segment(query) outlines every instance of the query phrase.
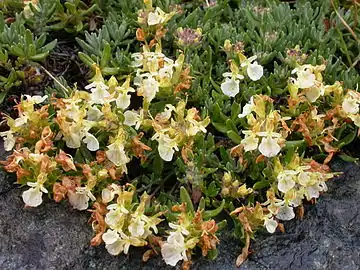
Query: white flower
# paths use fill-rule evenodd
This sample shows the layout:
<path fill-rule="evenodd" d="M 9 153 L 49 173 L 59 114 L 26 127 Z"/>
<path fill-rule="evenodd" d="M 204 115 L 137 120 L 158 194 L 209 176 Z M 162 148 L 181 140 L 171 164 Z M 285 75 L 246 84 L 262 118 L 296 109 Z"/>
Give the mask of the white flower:
<path fill-rule="evenodd" d="M 160 17 L 156 12 L 150 12 L 148 15 L 148 21 L 147 21 L 149 26 L 156 25 L 156 24 L 160 24 L 162 21 L 161 15 Z"/>
<path fill-rule="evenodd" d="M 302 66 L 293 70 L 292 73 L 296 73 L 297 75 L 296 85 L 300 88 L 309 88 L 314 86 L 316 81 L 316 76 L 312 73 L 311 69 L 306 66 Z"/>
<path fill-rule="evenodd" d="M 155 98 L 156 94 L 159 90 L 159 82 L 154 78 L 151 75 L 147 74 L 148 77 L 142 80 L 141 82 L 138 82 L 135 84 L 140 86 L 138 89 L 138 94 L 144 97 L 146 101 L 146 102 L 150 102 Z"/>
<path fill-rule="evenodd" d="M 343 110 L 347 113 L 353 114 L 357 114 L 359 111 L 359 105 L 357 101 L 355 99 L 345 98 L 343 101 L 342 106 Z"/>
<path fill-rule="evenodd" d="M 79 148 L 81 145 L 81 141 L 83 137 L 82 128 L 80 125 L 76 125 L 76 123 L 74 123 L 69 129 L 69 133 L 66 137 L 64 134 L 63 140 L 65 140 L 66 144 L 67 147 L 72 148 Z"/>
<path fill-rule="evenodd" d="M 11 151 L 15 145 L 16 141 L 11 130 L 8 131 L 0 132 L 0 136 L 2 136 L 4 141 L 4 147 L 5 151 Z"/>
<path fill-rule="evenodd" d="M 96 199 L 93 194 L 92 194 L 90 189 L 86 186 L 84 187 L 78 187 L 76 188 L 76 192 L 69 190 L 67 194 L 68 194 L 69 201 L 71 205 L 72 205 L 74 209 L 82 210 L 86 210 L 88 207 L 88 202 L 90 198 L 93 201 L 97 200 Z"/>
<path fill-rule="evenodd" d="M 128 126 L 135 126 L 136 131 L 137 130 L 139 129 L 143 119 L 143 109 L 141 109 L 139 114 L 138 112 L 133 110 L 131 111 L 127 111 L 124 113 L 125 121 L 124 119 L 124 124 Z"/>
<path fill-rule="evenodd" d="M 160 133 L 162 134 L 155 134 L 152 139 L 156 139 L 158 142 L 158 151 L 161 158 L 165 161 L 171 161 L 173 157 L 174 152 L 179 150 L 176 143 L 175 139 L 171 139 L 167 134 Z"/>
<path fill-rule="evenodd" d="M 309 88 L 305 91 L 305 95 L 307 99 L 311 102 L 315 102 L 319 97 L 324 95 L 325 93 L 325 89 L 323 85 L 322 85 L 318 87 L 316 86 Z"/>
<path fill-rule="evenodd" d="M 244 151 L 246 152 L 256 150 L 258 147 L 259 142 L 259 138 L 257 138 L 255 134 L 251 131 L 243 131 L 244 135 L 245 133 L 245 137 L 241 142 L 241 143 L 244 147 Z"/>
<path fill-rule="evenodd" d="M 144 227 L 145 225 L 145 223 L 139 218 L 135 218 L 137 219 L 132 219 L 129 226 L 128 225 L 128 229 L 130 233 L 133 237 L 140 237 L 144 235 L 145 231 Z"/>
<path fill-rule="evenodd" d="M 304 186 L 308 186 L 311 182 L 311 174 L 313 173 L 309 172 L 300 172 L 298 176 L 298 180 L 299 184 L 303 185 Z"/>
<path fill-rule="evenodd" d="M 256 62 L 258 61 L 255 61 L 257 57 L 258 56 L 253 56 L 249 58 L 242 63 L 241 62 L 241 67 L 246 67 L 247 74 L 252 81 L 256 81 L 260 79 L 263 75 L 263 67 Z"/>
<path fill-rule="evenodd" d="M 28 102 L 35 104 L 39 104 L 44 102 L 48 97 L 47 95 L 43 96 L 36 95 L 32 96 L 28 95 L 24 95 L 27 99 Z"/>
<path fill-rule="evenodd" d="M 99 148 L 99 143 L 96 137 L 90 133 L 88 131 L 85 135 L 85 139 L 84 137 L 83 142 L 87 144 L 87 148 L 91 151 L 97 151 Z"/>
<path fill-rule="evenodd" d="M 169 227 L 177 231 L 182 233 L 183 235 L 187 235 L 191 234 L 189 232 L 184 226 L 172 223 L 169 223 Z"/>
<path fill-rule="evenodd" d="M 188 259 L 186 255 L 186 249 L 183 235 L 179 232 L 172 232 L 168 237 L 166 242 L 162 245 L 161 250 L 162 256 L 166 264 L 173 266 L 175 266 L 179 261 L 183 260 L 187 261 Z"/>
<path fill-rule="evenodd" d="M 128 78 L 121 87 L 116 87 L 115 90 L 118 94 L 117 98 L 115 100 L 117 107 L 122 108 L 120 109 L 124 110 L 130 106 L 131 100 L 131 94 L 130 96 L 129 92 L 135 92 L 135 90 L 131 87 L 129 86 L 130 82 L 130 81 Z"/>
<path fill-rule="evenodd" d="M 290 220 L 294 218 L 295 216 L 295 212 L 294 214 L 293 208 L 286 205 L 284 205 L 280 207 L 278 212 L 276 216 L 278 219 L 283 220 Z"/>
<path fill-rule="evenodd" d="M 250 114 L 255 108 L 255 104 L 253 100 L 253 97 L 251 97 L 249 102 L 243 107 L 243 112 L 238 115 L 239 118 L 242 118 Z"/>
<path fill-rule="evenodd" d="M 259 148 L 258 148 L 261 153 L 262 154 L 267 157 L 273 157 L 277 155 L 280 152 L 281 148 L 279 144 L 278 143 L 278 138 L 282 136 L 278 133 L 268 133 L 267 132 L 266 137 L 263 137 L 259 146 Z M 264 136 L 264 134 L 263 132 L 259 132 L 258 135 L 260 136 Z"/>
<path fill-rule="evenodd" d="M 23 200 L 26 205 L 31 207 L 35 207 L 39 206 L 42 202 L 42 194 L 44 193 L 48 193 L 47 189 L 45 189 L 41 183 L 37 182 L 27 182 L 27 185 L 31 187 L 31 188 L 26 191 L 23 192 L 22 197 Z"/>
<path fill-rule="evenodd" d="M 359 96 L 357 95 L 356 95 L 351 91 L 349 91 L 345 97 L 342 104 L 342 109 L 343 109 L 345 113 L 352 114 L 358 114 L 359 112 L 359 107 L 360 101 L 357 97 Z"/>
<path fill-rule="evenodd" d="M 95 81 L 85 87 L 86 90 L 90 89 L 91 92 L 90 96 L 92 104 L 93 103 L 100 104 L 104 104 L 106 99 L 110 97 L 110 93 L 107 91 L 109 87 L 102 81 L 101 80 L 99 81 Z"/>
<path fill-rule="evenodd" d="M 225 78 L 225 83 L 224 81 L 221 85 L 221 89 L 224 94 L 230 97 L 235 97 L 239 92 L 239 80 L 231 78 Z"/>
<path fill-rule="evenodd" d="M 109 229 L 103 234 L 102 238 L 105 243 L 105 247 L 110 254 L 115 256 L 116 255 L 120 254 L 124 249 L 124 241 L 120 238 L 119 234 L 116 231 Z"/>
<path fill-rule="evenodd" d="M 112 143 L 114 144 L 110 144 L 107 148 L 110 149 L 106 151 L 106 155 L 109 160 L 117 166 L 123 166 L 127 164 L 130 160 L 130 159 L 126 154 L 124 150 L 124 146 L 120 143 Z"/>
<path fill-rule="evenodd" d="M 92 121 L 98 121 L 101 117 L 102 115 L 103 117 L 103 113 L 95 106 L 94 106 L 90 107 L 90 108 L 87 113 L 87 120 Z"/>
<path fill-rule="evenodd" d="M 166 16 L 167 14 L 162 10 L 158 7 L 156 7 L 155 11 L 148 14 L 148 18 L 147 22 L 149 26 L 160 24 L 165 22 L 168 16 Z"/>
<path fill-rule="evenodd" d="M 29 118 L 28 116 L 23 114 L 23 113 L 20 112 L 19 117 L 16 119 L 15 119 L 14 123 L 15 127 L 19 127 L 27 123 L 27 122 Z"/>
<path fill-rule="evenodd" d="M 279 173 L 278 177 L 277 175 L 278 185 L 278 190 L 279 190 L 284 193 L 285 193 L 292 189 L 295 185 L 295 179 L 297 172 L 292 170 L 286 170 L 284 171 Z"/>
<path fill-rule="evenodd" d="M 266 218 L 264 222 L 264 225 L 269 233 L 274 233 L 278 225 L 277 221 L 276 221 L 272 218 Z"/>

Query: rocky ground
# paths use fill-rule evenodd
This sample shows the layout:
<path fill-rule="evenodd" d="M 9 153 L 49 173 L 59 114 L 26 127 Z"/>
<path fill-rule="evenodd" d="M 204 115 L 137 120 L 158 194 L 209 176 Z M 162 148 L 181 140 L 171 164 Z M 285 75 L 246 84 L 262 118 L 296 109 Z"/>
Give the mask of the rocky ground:
<path fill-rule="evenodd" d="M 0 269 L 133 269 L 170 269 L 158 258 L 154 258 L 145 264 L 141 262 L 142 252 L 131 252 L 131 255 L 114 257 L 108 254 L 103 246 L 90 248 L 89 243 L 92 233 L 87 221 L 89 214 L 72 210 L 66 204 L 58 205 L 54 202 L 46 201 L 40 207 L 32 209 L 25 209 L 21 197 L 22 189 L 13 184 L 14 178 L 0 171 Z M 286 233 L 267 234 L 259 235 L 252 245 L 253 252 L 240 269 L 340 269 L 345 270 L 360 269 L 360 207 L 359 203 L 360 191 L 360 166 L 337 161 L 333 165 L 333 169 L 337 171 L 344 171 L 343 175 L 329 182 L 329 192 L 325 194 L 319 199 L 317 204 L 307 206 L 303 221 L 297 220 L 286 223 Z M 194 261 L 192 269 L 236 269 L 234 262 L 237 255 L 240 251 L 239 244 L 225 232 L 219 250 L 219 255 L 215 262 L 210 262 L 200 258 Z"/>

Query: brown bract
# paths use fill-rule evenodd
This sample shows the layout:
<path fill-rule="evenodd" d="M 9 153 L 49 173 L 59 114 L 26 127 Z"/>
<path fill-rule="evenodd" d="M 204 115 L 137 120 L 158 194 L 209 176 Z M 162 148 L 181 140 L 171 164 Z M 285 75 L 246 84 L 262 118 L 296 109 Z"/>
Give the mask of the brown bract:
<path fill-rule="evenodd" d="M 89 212 L 92 212 L 91 216 L 89 220 L 89 223 L 91 223 L 96 235 L 92 238 L 91 243 L 92 246 L 97 246 L 101 244 L 103 242 L 102 237 L 106 229 L 106 225 L 105 220 L 104 218 L 107 213 L 106 205 L 99 202 L 95 202 L 93 205 L 94 210 L 89 210 Z"/>
<path fill-rule="evenodd" d="M 60 150 L 58 155 L 55 157 L 55 161 L 60 164 L 65 172 L 72 170 L 76 171 L 76 169 L 75 165 L 71 156 L 67 154 L 62 150 Z"/>

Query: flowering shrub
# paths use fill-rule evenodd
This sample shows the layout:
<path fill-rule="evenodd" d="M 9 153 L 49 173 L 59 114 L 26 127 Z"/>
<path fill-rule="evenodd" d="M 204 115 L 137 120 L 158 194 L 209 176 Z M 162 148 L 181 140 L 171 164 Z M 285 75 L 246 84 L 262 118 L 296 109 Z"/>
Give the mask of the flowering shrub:
<path fill-rule="evenodd" d="M 179 5 L 166 8 L 154 7 L 152 1 L 146 0 L 137 13 L 137 30 L 133 32 L 135 48 L 120 51 L 128 36 L 122 26 L 108 22 L 97 34 L 87 34 L 86 40 L 77 40 L 86 53 L 80 52 L 79 57 L 92 69 L 92 77 L 84 88 L 65 86 L 55 78 L 56 82 L 64 91 L 40 95 L 23 95 L 16 107 L 17 117 L 6 116 L 7 130 L 0 133 L 4 141 L 4 149 L 12 152 L 2 164 L 7 172 L 16 173 L 17 183 L 23 186 L 22 198 L 26 207 L 39 207 L 47 196 L 57 202 L 66 201 L 76 210 L 90 210 L 94 235 L 90 245 L 98 246 L 103 243 L 110 255 L 127 254 L 135 247 L 146 246 L 150 248 L 144 255 L 144 260 L 159 253 L 167 265 L 175 266 L 181 260 L 185 270 L 190 267 L 192 256 L 200 249 L 203 256 L 213 259 L 217 256 L 217 245 L 221 240 L 221 229 L 231 220 L 235 235 L 246 243 L 235 264 L 239 265 L 248 257 L 250 242 L 258 230 L 284 231 L 283 221 L 294 219 L 296 209 L 301 217 L 304 211 L 303 201 L 315 202 L 327 189 L 326 182 L 338 174 L 331 171 L 328 165 L 336 153 L 359 136 L 360 118 L 360 94 L 355 90 L 345 87 L 342 81 L 326 80 L 327 62 L 307 61 L 308 57 L 297 45 L 283 52 L 283 70 L 279 70 L 275 61 L 273 74 L 269 69 L 270 56 L 256 51 L 249 53 L 241 40 L 224 39 L 221 43 L 204 45 L 206 39 L 215 40 L 216 34 L 209 29 L 210 20 L 220 8 L 230 7 L 226 1 L 205 1 L 203 15 L 207 32 L 190 22 L 200 9 L 195 8 L 185 19 L 189 23 L 171 24 L 186 12 Z M 38 16 L 35 1 L 26 1 L 23 12 L 26 17 Z M 121 42 L 112 31 L 106 30 L 108 25 L 119 28 L 117 33 L 124 34 Z M 259 7 L 253 11 L 261 17 L 271 10 Z M 166 32 L 172 29 L 175 37 L 169 37 Z M 212 53 L 219 55 L 214 64 Z M 125 4 L 120 4 L 124 10 L 131 9 Z M 177 48 L 172 54 L 172 44 Z"/>

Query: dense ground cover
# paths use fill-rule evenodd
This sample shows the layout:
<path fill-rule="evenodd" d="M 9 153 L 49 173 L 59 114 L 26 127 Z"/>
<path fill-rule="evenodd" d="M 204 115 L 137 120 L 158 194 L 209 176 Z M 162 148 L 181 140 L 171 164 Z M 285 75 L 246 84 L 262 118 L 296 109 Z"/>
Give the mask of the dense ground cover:
<path fill-rule="evenodd" d="M 147 246 L 143 261 L 159 253 L 167 264 L 174 266 L 181 260 L 185 269 L 190 267 L 192 256 L 199 250 L 204 257 L 214 260 L 224 227 L 237 238 L 242 251 L 235 263 L 240 266 L 248 256 L 250 241 L 258 231 L 285 231 L 283 221 L 304 216 L 303 201 L 314 203 L 327 188 L 326 181 L 339 174 L 331 171 L 327 164 L 337 155 L 347 161 L 356 161 L 356 153 L 346 149 L 356 146 L 360 123 L 358 83 L 360 54 L 359 50 L 358 1 L 352 1 L 299 1 L 288 3 L 273 1 L 95 1 L 45 1 L 3 1 L 0 21 L 0 52 L 3 122 L 4 148 L 11 153 L 2 166 L 6 171 L 16 173 L 17 183 L 23 186 L 22 199 L 27 207 L 42 207 L 43 197 L 48 195 L 57 202 L 69 203 L 74 209 L 91 211 L 91 223 L 94 233 L 91 246 L 104 244 L 110 254 L 130 253 L 135 247 Z"/>

